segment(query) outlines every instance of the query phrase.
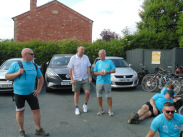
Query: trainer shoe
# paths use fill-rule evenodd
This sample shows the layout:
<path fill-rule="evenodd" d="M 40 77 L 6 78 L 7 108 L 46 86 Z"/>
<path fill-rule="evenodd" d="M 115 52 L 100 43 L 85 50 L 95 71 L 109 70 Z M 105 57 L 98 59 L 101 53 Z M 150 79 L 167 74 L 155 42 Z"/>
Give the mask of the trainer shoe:
<path fill-rule="evenodd" d="M 131 119 L 131 124 L 139 124 L 139 120 L 137 120 L 133 119 L 132 121 Z"/>
<path fill-rule="evenodd" d="M 128 119 L 128 124 L 132 124 L 132 121 L 135 117 L 135 113 L 133 112 L 131 113 L 130 114 L 130 115 Z"/>
<path fill-rule="evenodd" d="M 20 131 L 19 136 L 20 137 L 26 137 L 24 129 L 23 131 Z"/>
<path fill-rule="evenodd" d="M 40 130 L 35 129 L 37 130 L 36 131 L 35 135 L 48 136 L 49 136 L 49 133 L 46 133 L 43 129 L 42 127 Z"/>
<path fill-rule="evenodd" d="M 86 104 L 83 104 L 83 112 L 87 112 L 88 107 L 87 106 Z"/>
<path fill-rule="evenodd" d="M 80 113 L 79 108 L 76 108 L 75 111 L 75 115 L 79 115 Z"/>
<path fill-rule="evenodd" d="M 99 116 L 103 114 L 104 112 L 103 108 L 102 110 L 99 110 L 98 114 L 97 112 L 97 116 Z"/>
<path fill-rule="evenodd" d="M 114 114 L 110 109 L 108 112 L 109 116 L 114 116 Z"/>

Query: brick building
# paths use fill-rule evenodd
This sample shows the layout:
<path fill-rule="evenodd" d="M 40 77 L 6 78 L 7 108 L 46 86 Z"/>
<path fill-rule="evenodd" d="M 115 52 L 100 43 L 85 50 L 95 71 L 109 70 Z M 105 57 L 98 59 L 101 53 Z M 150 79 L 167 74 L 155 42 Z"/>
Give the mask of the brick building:
<path fill-rule="evenodd" d="M 30 11 L 26 12 L 22 14 L 12 18 L 14 22 L 14 40 L 17 41 L 21 42 L 34 40 L 49 41 L 59 41 L 59 40 L 75 38 L 83 42 L 92 42 L 92 27 L 93 21 L 75 11 L 61 3 L 56 0 L 54 0 L 46 4 L 39 7 L 37 7 L 37 0 L 30 0 Z"/>

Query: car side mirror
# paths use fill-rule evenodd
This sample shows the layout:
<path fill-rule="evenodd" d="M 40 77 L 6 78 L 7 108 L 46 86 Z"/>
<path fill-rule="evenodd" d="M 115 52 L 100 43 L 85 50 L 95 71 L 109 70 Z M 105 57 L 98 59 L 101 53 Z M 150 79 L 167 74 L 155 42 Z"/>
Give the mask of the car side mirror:
<path fill-rule="evenodd" d="M 132 67 L 132 64 L 129 64 L 129 67 Z"/>

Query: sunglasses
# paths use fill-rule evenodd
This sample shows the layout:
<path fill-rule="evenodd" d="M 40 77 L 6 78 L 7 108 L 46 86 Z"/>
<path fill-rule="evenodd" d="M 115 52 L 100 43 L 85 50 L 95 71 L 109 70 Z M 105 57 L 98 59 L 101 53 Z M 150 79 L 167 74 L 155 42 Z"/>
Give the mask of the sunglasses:
<path fill-rule="evenodd" d="M 25 53 L 33 56 L 35 54 L 33 53 Z"/>
<path fill-rule="evenodd" d="M 171 112 L 173 114 L 176 112 L 174 111 L 166 111 L 167 115 L 168 114 Z"/>

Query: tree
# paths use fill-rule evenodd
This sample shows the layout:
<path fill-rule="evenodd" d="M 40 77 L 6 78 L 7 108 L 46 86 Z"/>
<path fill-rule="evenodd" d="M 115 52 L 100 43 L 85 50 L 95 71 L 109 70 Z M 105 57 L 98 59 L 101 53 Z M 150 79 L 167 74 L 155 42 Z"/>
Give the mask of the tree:
<path fill-rule="evenodd" d="M 105 28 L 101 33 L 100 35 L 102 38 L 102 40 L 104 40 L 108 42 L 110 42 L 111 39 L 119 39 L 119 35 L 116 33 L 109 30 L 111 29 L 106 30 Z"/>
<path fill-rule="evenodd" d="M 121 31 L 124 36 L 126 36 L 130 35 L 130 32 L 128 26 L 127 26 Z"/>
<path fill-rule="evenodd" d="M 179 34 L 177 34 L 178 24 L 180 14 L 182 14 L 183 8 L 183 0 L 145 0 L 142 6 L 142 10 L 143 9 L 139 14 L 142 20 L 142 21 L 137 23 L 137 26 L 139 34 L 144 32 L 149 33 L 148 35 L 154 34 L 155 35 L 155 39 L 151 39 L 154 41 L 151 41 L 152 44 L 158 48 L 162 49 L 169 48 L 178 47 L 179 45 Z M 153 45 L 150 45 L 151 48 Z M 154 44 L 159 44 L 157 45 Z"/>

